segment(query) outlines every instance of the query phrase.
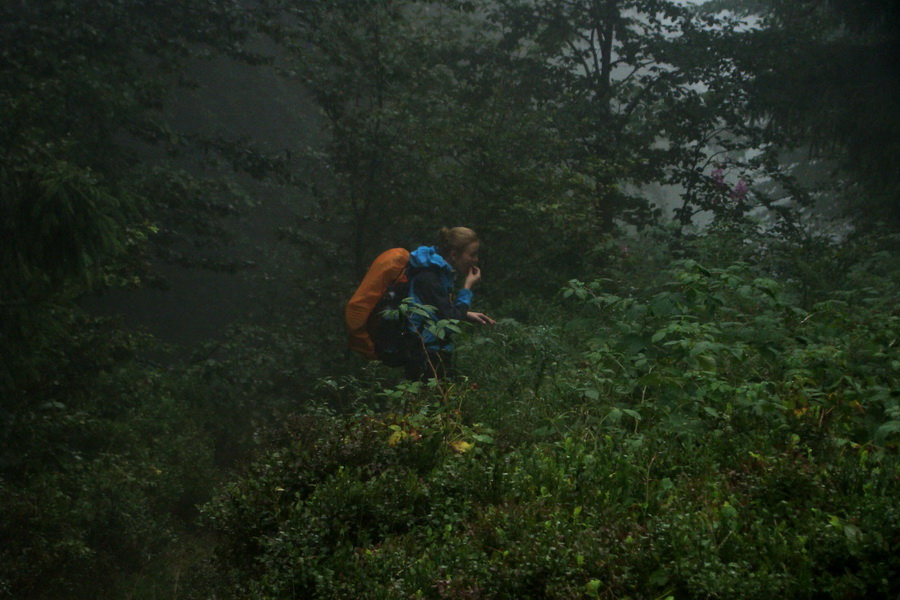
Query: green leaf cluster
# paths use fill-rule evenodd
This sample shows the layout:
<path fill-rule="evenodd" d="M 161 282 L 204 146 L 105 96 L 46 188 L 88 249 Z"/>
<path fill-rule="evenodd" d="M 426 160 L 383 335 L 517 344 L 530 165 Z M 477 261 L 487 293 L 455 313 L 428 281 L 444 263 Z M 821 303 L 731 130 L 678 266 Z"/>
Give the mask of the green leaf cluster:
<path fill-rule="evenodd" d="M 260 458 L 244 476 L 224 487 L 204 511 L 208 523 L 224 537 L 217 561 L 218 595 L 252 597 L 446 598 L 699 597 L 767 598 L 811 595 L 889 597 L 897 593 L 898 480 L 898 317 L 892 295 L 865 289 L 821 293 L 828 297 L 804 309 L 781 281 L 744 263 L 707 268 L 697 259 L 679 259 L 637 291 L 605 279 L 569 283 L 555 303 L 541 306 L 541 326 L 505 319 L 488 333 L 461 332 L 459 366 L 470 375 L 439 388 L 408 384 L 374 393 L 354 387 L 355 408 L 339 413 L 319 409 L 302 411 L 285 431 L 286 442 Z M 896 265 L 878 279 L 881 290 L 895 289 Z"/>

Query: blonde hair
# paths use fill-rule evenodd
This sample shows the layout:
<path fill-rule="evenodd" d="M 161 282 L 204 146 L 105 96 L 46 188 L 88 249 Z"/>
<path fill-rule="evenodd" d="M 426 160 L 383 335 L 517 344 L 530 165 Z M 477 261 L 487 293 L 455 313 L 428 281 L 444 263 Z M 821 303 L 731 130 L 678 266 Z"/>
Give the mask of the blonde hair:
<path fill-rule="evenodd" d="M 440 254 L 446 258 L 454 251 L 458 252 L 462 252 L 471 244 L 480 240 L 477 235 L 472 229 L 465 227 L 455 227 L 451 228 L 443 227 L 438 232 L 436 246 Z"/>

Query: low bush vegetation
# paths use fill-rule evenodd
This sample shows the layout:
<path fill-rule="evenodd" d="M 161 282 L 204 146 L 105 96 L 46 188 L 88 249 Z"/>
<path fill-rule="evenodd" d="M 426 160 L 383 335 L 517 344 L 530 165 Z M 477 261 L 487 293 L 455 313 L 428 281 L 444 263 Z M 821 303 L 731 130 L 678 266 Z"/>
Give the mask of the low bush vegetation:
<path fill-rule="evenodd" d="M 892 293 L 896 268 L 864 269 L 871 286 L 848 291 L 822 290 L 822 298 L 804 308 L 791 286 L 741 263 L 715 268 L 679 258 L 650 285 L 628 294 L 619 281 L 570 282 L 539 326 L 508 320 L 461 343 L 460 364 L 469 377 L 439 385 L 403 384 L 381 388 L 354 378 L 324 380 L 323 388 L 350 410 L 308 406 L 284 425 L 281 440 L 202 509 L 205 520 L 222 542 L 213 567 L 221 596 L 269 598 L 895 598 L 900 590 L 900 528 L 898 446 L 900 428 L 898 336 L 900 321 Z M 850 271 L 840 274 L 848 282 L 864 274 Z"/>

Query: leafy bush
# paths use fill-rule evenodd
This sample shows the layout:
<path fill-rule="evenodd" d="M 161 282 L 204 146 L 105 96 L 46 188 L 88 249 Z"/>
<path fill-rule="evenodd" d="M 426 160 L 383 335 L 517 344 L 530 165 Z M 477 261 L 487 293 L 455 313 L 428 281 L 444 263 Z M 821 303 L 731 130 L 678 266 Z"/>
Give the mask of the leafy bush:
<path fill-rule="evenodd" d="M 1 595 L 20 598 L 71 597 L 94 597 L 133 585 L 147 566 L 173 546 L 195 512 L 195 505 L 205 500 L 214 477 L 211 447 L 190 406 L 173 394 L 171 383 L 160 370 L 138 361 L 137 355 L 152 346 L 150 340 L 124 332 L 109 322 L 89 318 L 80 313 L 58 309 L 53 324 L 27 359 L 33 369 L 19 369 L 5 396 L 4 437 L 0 466 L 0 506 L 3 512 L 0 587 Z"/>
<path fill-rule="evenodd" d="M 355 391 L 356 411 L 306 410 L 284 430 L 289 443 L 260 458 L 244 476 L 224 488 L 202 512 L 223 541 L 215 566 L 223 597 L 430 598 L 894 597 L 898 592 L 900 513 L 894 506 L 900 485 L 897 451 L 897 311 L 882 293 L 892 287 L 892 275 L 878 280 L 879 292 L 837 293 L 805 310 L 779 282 L 742 264 L 707 269 L 694 260 L 679 260 L 654 284 L 633 293 L 608 291 L 607 281 L 571 282 L 543 325 L 529 326 L 507 319 L 490 333 L 468 334 L 460 349 L 460 363 L 470 376 L 434 388 L 410 383 L 371 394 L 348 381 L 331 387 Z"/>

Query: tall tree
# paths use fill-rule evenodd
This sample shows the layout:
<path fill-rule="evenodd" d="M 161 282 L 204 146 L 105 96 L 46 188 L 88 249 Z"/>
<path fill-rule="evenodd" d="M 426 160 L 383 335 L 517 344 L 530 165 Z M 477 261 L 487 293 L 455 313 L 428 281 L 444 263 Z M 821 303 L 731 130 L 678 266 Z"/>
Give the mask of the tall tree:
<path fill-rule="evenodd" d="M 216 53 L 247 61 L 259 61 L 241 44 L 250 34 L 254 13 L 228 0 L 211 0 L 202 4 L 126 2 L 8 2 L 0 10 L 0 25 L 3 35 L 0 57 L 0 153 L 4 159 L 0 181 L 4 231 L 8 244 L 0 274 L 8 299 L 37 291 L 39 281 L 50 287 L 40 293 L 57 291 L 68 282 L 97 276 L 106 262 L 148 232 L 144 222 L 162 221 L 171 231 L 187 227 L 198 214 L 219 212 L 227 203 L 227 187 L 175 174 L 171 164 L 163 171 L 155 167 L 169 155 L 178 153 L 190 140 L 167 121 L 166 104 L 173 90 L 191 83 L 185 67 L 193 60 Z"/>
<path fill-rule="evenodd" d="M 805 146 L 812 158 L 829 161 L 838 167 L 832 186 L 843 186 L 845 198 L 852 198 L 847 214 L 864 227 L 880 220 L 896 230 L 900 225 L 900 211 L 897 203 L 900 196 L 900 130 L 900 5 L 890 0 L 870 0 L 855 2 L 844 0 L 759 0 L 709 3 L 711 9 L 726 8 L 754 16 L 760 23 L 745 35 L 746 43 L 734 53 L 736 61 L 746 73 L 750 115 L 764 125 L 768 141 L 783 146 Z"/>
<path fill-rule="evenodd" d="M 180 171 L 166 158 L 183 150 L 190 139 L 167 122 L 165 107 L 172 90 L 190 84 L 185 67 L 192 60 L 218 52 L 242 60 L 259 60 L 242 48 L 252 28 L 251 12 L 227 0 L 213 0 L 202 4 L 127 2 L 9 2 L 0 7 L 0 81 L 0 218 L 5 247 L 0 266 L 4 328 L 2 369 L 6 377 L 21 370 L 10 366 L 28 354 L 11 349 L 32 339 L 28 323 L 42 321 L 35 315 L 46 303 L 67 306 L 90 286 L 138 284 L 146 274 L 146 241 L 158 230 L 161 244 L 183 235 L 207 235 L 235 198 L 225 182 L 214 180 L 204 181 Z"/>
<path fill-rule="evenodd" d="M 513 259 L 501 269 L 512 278 L 537 269 L 538 261 L 527 258 L 549 246 L 561 252 L 560 236 L 552 233 L 562 225 L 580 221 L 576 202 L 564 202 L 567 192 L 583 197 L 582 182 L 572 177 L 564 162 L 565 149 L 556 124 L 544 111 L 544 103 L 537 104 L 522 62 L 513 60 L 494 27 L 472 3 L 384 0 L 360 3 L 320 2 L 307 3 L 273 32 L 293 57 L 285 72 L 304 81 L 326 118 L 328 145 L 307 155 L 306 169 L 301 176 L 319 200 L 318 218 L 346 224 L 349 235 L 340 242 L 350 248 L 356 270 L 362 271 L 377 251 L 390 244 L 427 242 L 439 225 L 466 223 L 483 232 L 493 246 L 502 245 Z"/>
<path fill-rule="evenodd" d="M 143 277 L 148 238 L 158 228 L 176 234 L 211 228 L 212 218 L 232 201 L 225 184 L 190 177 L 167 160 L 191 141 L 167 122 L 165 107 L 170 94 L 186 82 L 186 63 L 214 52 L 251 60 L 241 49 L 250 25 L 247 9 L 227 0 L 199 2 L 90 1 L 6 1 L 0 7 L 0 233 L 4 245 L 0 263 L 0 512 L 9 516 L 0 527 L 0 594 L 23 598 L 114 596 L 109 590 L 126 576 L 140 571 L 173 537 L 171 508 L 188 499 L 180 482 L 165 483 L 146 477 L 171 457 L 173 464 L 200 464 L 206 455 L 198 431 L 159 383 L 158 373 L 131 360 L 143 343 L 136 335 L 115 331 L 78 310 L 78 298 L 87 290 L 112 285 L 138 285 Z"/>
<path fill-rule="evenodd" d="M 700 209 L 734 213 L 735 206 L 721 207 L 711 193 L 719 183 L 712 173 L 730 169 L 731 185 L 760 171 L 771 177 L 772 162 L 759 157 L 750 163 L 744 152 L 760 145 L 760 129 L 747 117 L 747 102 L 742 85 L 744 75 L 731 56 L 741 37 L 741 22 L 726 15 L 700 14 L 682 3 L 663 0 L 577 0 L 557 3 L 538 0 L 505 0 L 494 5 L 491 17 L 503 27 L 504 43 L 522 63 L 529 62 L 528 75 L 537 98 L 553 113 L 559 130 L 570 148 L 570 164 L 594 183 L 598 209 L 595 216 L 608 231 L 617 219 L 645 220 L 647 215 L 638 194 L 623 194 L 623 185 L 662 182 L 681 188 L 683 204 L 677 215 L 685 226 Z M 736 210 L 744 214 L 751 206 L 746 195 Z"/>

